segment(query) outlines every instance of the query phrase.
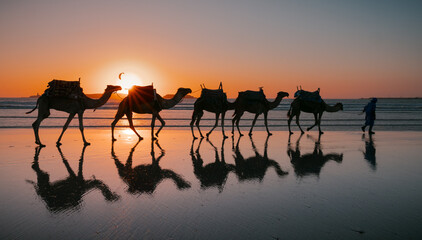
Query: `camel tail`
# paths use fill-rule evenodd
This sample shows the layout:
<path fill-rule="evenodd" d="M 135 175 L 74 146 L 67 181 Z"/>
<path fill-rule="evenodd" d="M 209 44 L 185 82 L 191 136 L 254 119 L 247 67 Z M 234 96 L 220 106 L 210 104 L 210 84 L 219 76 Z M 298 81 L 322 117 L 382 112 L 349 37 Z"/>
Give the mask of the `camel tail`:
<path fill-rule="evenodd" d="M 38 106 L 39 100 L 40 99 L 38 99 L 35 107 L 30 111 L 26 112 L 26 114 L 29 114 L 36 110 Z"/>

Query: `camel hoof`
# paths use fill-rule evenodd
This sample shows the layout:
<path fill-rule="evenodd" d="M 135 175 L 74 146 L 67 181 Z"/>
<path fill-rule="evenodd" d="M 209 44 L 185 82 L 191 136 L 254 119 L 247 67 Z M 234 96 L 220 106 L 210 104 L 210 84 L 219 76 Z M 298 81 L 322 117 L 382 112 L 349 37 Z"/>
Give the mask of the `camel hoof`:
<path fill-rule="evenodd" d="M 40 148 L 41 146 L 41 148 L 46 146 L 46 145 L 39 143 L 35 143 L 39 145 Z"/>
<path fill-rule="evenodd" d="M 56 142 L 56 146 L 61 146 L 62 144 L 60 142 Z"/>
<path fill-rule="evenodd" d="M 228 138 L 228 136 L 224 135 L 223 136 L 224 139 Z"/>
<path fill-rule="evenodd" d="M 156 140 L 158 138 L 154 137 L 151 137 L 151 140 Z"/>
<path fill-rule="evenodd" d="M 302 136 L 305 132 L 303 131 L 301 131 Z"/>
<path fill-rule="evenodd" d="M 240 137 L 245 135 L 240 133 L 239 135 Z"/>
<path fill-rule="evenodd" d="M 289 132 L 290 135 L 295 134 L 293 132 Z"/>
<path fill-rule="evenodd" d="M 251 131 L 248 135 L 251 136 L 252 136 L 252 135 Z"/>
<path fill-rule="evenodd" d="M 90 142 L 86 142 L 85 141 L 84 146 L 88 146 L 92 144 L 88 143 Z"/>
<path fill-rule="evenodd" d="M 324 134 L 324 132 L 320 132 L 319 134 L 322 135 L 320 134 Z"/>
<path fill-rule="evenodd" d="M 118 141 L 116 140 L 118 139 L 113 138 L 112 137 L 112 142 Z"/>
<path fill-rule="evenodd" d="M 194 140 L 198 139 L 198 137 L 194 136 L 193 137 Z"/>
<path fill-rule="evenodd" d="M 144 138 L 140 136 L 139 135 L 139 140 L 143 140 Z"/>
<path fill-rule="evenodd" d="M 272 133 L 268 133 L 268 136 L 274 135 Z"/>

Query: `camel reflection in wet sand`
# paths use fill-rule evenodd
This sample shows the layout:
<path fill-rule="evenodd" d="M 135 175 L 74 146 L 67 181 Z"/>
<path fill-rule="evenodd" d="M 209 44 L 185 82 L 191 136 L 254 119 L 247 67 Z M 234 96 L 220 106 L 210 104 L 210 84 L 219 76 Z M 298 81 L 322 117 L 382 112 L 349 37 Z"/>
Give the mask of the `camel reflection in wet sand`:
<path fill-rule="evenodd" d="M 197 178 L 201 184 L 201 188 L 204 189 L 213 187 L 217 187 L 220 193 L 222 192 L 227 179 L 229 173 L 234 170 L 234 165 L 226 163 L 224 155 L 224 143 L 227 138 L 223 138 L 222 142 L 221 151 L 221 160 L 219 156 L 218 150 L 208 138 L 206 141 L 213 147 L 215 154 L 215 161 L 204 166 L 203 164 L 204 162 L 200 153 L 200 147 L 203 139 L 202 137 L 199 141 L 197 148 L 194 153 L 194 146 L 195 138 L 192 142 L 190 153 L 192 159 L 192 163 L 194 168 L 194 173 Z"/>
<path fill-rule="evenodd" d="M 370 167 L 373 171 L 375 171 L 377 167 L 376 158 L 376 150 L 372 135 L 371 133 L 368 138 L 365 138 L 365 134 L 362 135 L 362 140 L 366 141 L 365 142 L 365 151 L 362 151 L 364 158 L 368 163 Z"/>
<path fill-rule="evenodd" d="M 322 148 L 320 142 L 321 135 L 320 133 L 318 139 L 314 139 L 311 135 L 307 135 L 308 138 L 313 139 L 315 143 L 313 153 L 303 154 L 300 151 L 300 141 L 303 135 L 302 133 L 297 140 L 295 149 L 291 146 L 290 139 L 290 135 L 288 140 L 287 155 L 289 156 L 296 175 L 298 177 L 303 177 L 313 175 L 319 176 L 322 168 L 330 159 L 338 163 L 341 163 L 343 159 L 343 154 L 333 153 L 327 154 L 323 154 Z"/>
<path fill-rule="evenodd" d="M 137 142 L 131 149 L 129 155 L 127 159 L 126 164 L 121 163 L 114 151 L 114 142 L 112 143 L 112 147 L 111 154 L 115 162 L 119 175 L 124 182 L 128 185 L 127 191 L 132 194 L 144 194 L 142 193 L 152 194 L 160 183 L 165 179 L 169 179 L 173 180 L 179 190 L 184 189 L 190 188 L 191 186 L 189 182 L 185 181 L 182 177 L 171 170 L 166 169 L 162 169 L 159 165 L 161 158 L 165 155 L 165 151 L 161 147 L 156 139 L 151 142 L 151 151 L 152 163 L 139 165 L 135 167 L 132 167 L 133 158 L 133 154 L 136 148 L 140 141 Z M 154 142 L 160 150 L 160 155 L 155 159 Z"/>
<path fill-rule="evenodd" d="M 118 200 L 120 196 L 110 190 L 110 189 L 105 183 L 100 180 L 96 180 L 94 176 L 91 179 L 85 180 L 83 176 L 83 167 L 84 155 L 87 145 L 85 145 L 82 150 L 81 156 L 79 162 L 79 167 L 77 175 L 75 173 L 64 156 L 59 146 L 57 148 L 64 164 L 69 174 L 67 178 L 50 183 L 50 177 L 48 173 L 40 169 L 39 162 L 39 155 L 43 147 L 36 147 L 35 152 L 34 161 L 31 168 L 37 173 L 37 182 L 26 180 L 33 185 L 37 193 L 45 203 L 48 210 L 52 212 L 60 212 L 68 210 L 77 210 L 81 208 L 83 196 L 91 191 L 96 189 L 100 190 L 105 199 L 110 202 Z"/>
<path fill-rule="evenodd" d="M 239 149 L 239 143 L 242 136 L 239 136 L 236 147 L 232 147 L 234 152 L 235 166 L 235 173 L 240 181 L 257 180 L 261 182 L 263 179 L 269 167 L 273 167 L 280 178 L 288 174 L 288 172 L 283 171 L 279 165 L 275 160 L 269 159 L 267 153 L 269 136 L 268 135 L 265 142 L 264 151 L 264 155 L 260 155 L 251 136 L 250 139 L 255 156 L 252 156 L 246 159 L 244 158 Z"/>

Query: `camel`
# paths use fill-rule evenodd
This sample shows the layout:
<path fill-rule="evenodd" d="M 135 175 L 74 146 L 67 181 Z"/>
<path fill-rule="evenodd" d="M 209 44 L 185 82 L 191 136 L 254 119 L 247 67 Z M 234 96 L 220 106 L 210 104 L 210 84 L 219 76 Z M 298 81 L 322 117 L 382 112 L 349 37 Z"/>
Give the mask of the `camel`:
<path fill-rule="evenodd" d="M 235 169 L 234 171 L 240 181 L 257 180 L 260 182 L 262 181 L 269 167 L 273 167 L 279 177 L 283 177 L 289 173 L 284 171 L 283 171 L 280 166 L 277 162 L 273 160 L 268 158 L 267 152 L 268 146 L 268 142 L 270 135 L 268 135 L 265 142 L 264 153 L 263 155 L 259 154 L 251 136 L 250 139 L 255 155 L 245 159 L 241 153 L 239 149 L 239 144 L 241 136 L 239 136 L 235 149 L 233 145 L 233 149 L 235 162 Z"/>
<path fill-rule="evenodd" d="M 204 110 L 210 112 L 215 113 L 215 123 L 211 130 L 206 134 L 207 138 L 217 126 L 220 114 L 221 114 L 222 118 L 221 117 L 221 122 L 223 137 L 227 138 L 224 131 L 224 123 L 226 111 L 234 109 L 234 105 L 227 101 L 227 97 L 222 88 L 222 82 L 219 87 L 217 90 L 211 90 L 201 86 L 202 90 L 201 97 L 196 100 L 194 104 L 194 110 L 192 115 L 192 119 L 190 123 L 191 132 L 194 139 L 198 139 L 197 138 L 194 133 L 193 127 L 194 122 L 200 134 L 201 138 L 204 138 L 199 125 L 201 119 L 204 113 Z"/>
<path fill-rule="evenodd" d="M 278 92 L 276 98 L 273 102 L 269 102 L 265 97 L 261 88 L 259 92 L 255 91 L 251 91 L 239 92 L 238 97 L 234 103 L 235 111 L 233 115 L 232 124 L 232 134 L 234 134 L 234 125 L 235 123 L 240 136 L 244 136 L 243 135 L 240 130 L 239 126 L 239 122 L 241 118 L 245 111 L 255 114 L 250 131 L 248 132 L 251 137 L 254 126 L 259 115 L 262 114 L 264 115 L 264 119 L 266 130 L 268 135 L 272 135 L 269 130 L 267 120 L 268 111 L 273 109 L 277 107 L 280 103 L 284 97 L 288 97 L 290 95 L 285 92 Z"/>
<path fill-rule="evenodd" d="M 322 99 L 321 102 L 311 101 L 304 100 L 297 97 L 291 104 L 291 106 L 287 114 L 288 118 L 288 124 L 289 134 L 293 134 L 290 128 L 290 124 L 294 116 L 296 116 L 296 123 L 301 131 L 302 135 L 304 132 L 299 123 L 299 117 L 301 111 L 309 113 L 313 113 L 315 121 L 314 125 L 307 128 L 307 131 L 311 130 L 314 126 L 318 125 L 319 133 L 323 134 L 320 127 L 322 115 L 323 115 L 324 111 L 329 112 L 337 112 L 343 109 L 343 103 L 336 103 L 333 107 L 327 104 Z"/>
<path fill-rule="evenodd" d="M 199 152 L 200 148 L 203 138 L 201 138 L 197 147 L 196 151 L 193 150 L 195 139 L 193 139 L 190 152 L 194 169 L 194 174 L 200 181 L 202 189 L 213 187 L 217 187 L 220 193 L 222 192 L 229 173 L 234 170 L 234 165 L 225 163 L 224 148 L 224 143 L 227 138 L 223 138 L 222 142 L 221 153 L 221 160 L 216 147 L 212 143 L 209 139 L 207 139 L 208 143 L 213 147 L 215 154 L 215 161 L 204 166 L 204 162 Z"/>
<path fill-rule="evenodd" d="M 40 170 L 38 158 L 42 148 L 42 146 L 36 146 L 34 160 L 31 168 L 37 173 L 37 182 L 27 180 L 27 182 L 33 185 L 37 193 L 45 203 L 48 210 L 54 213 L 65 211 L 71 209 L 79 209 L 82 203 L 83 196 L 95 189 L 99 189 L 107 202 L 116 201 L 121 197 L 110 190 L 110 189 L 105 183 L 100 180 L 98 180 L 93 177 L 88 180 L 84 179 L 83 174 L 83 167 L 84 155 L 87 145 L 85 145 L 82 150 L 81 156 L 79 162 L 79 168 L 77 174 L 73 171 L 63 154 L 59 146 L 57 146 L 60 155 L 69 175 L 68 177 L 51 183 L 49 174 L 41 169 Z"/>
<path fill-rule="evenodd" d="M 126 114 L 129 124 L 129 126 L 139 138 L 139 140 L 144 139 L 137 132 L 134 127 L 132 118 L 133 112 L 141 114 L 152 114 L 151 129 L 151 139 L 155 140 L 159 133 L 165 125 L 165 122 L 158 113 L 164 109 L 169 109 L 173 107 L 177 104 L 188 94 L 192 92 L 190 88 L 179 88 L 174 96 L 170 99 L 166 99 L 162 98 L 159 94 L 156 94 L 157 99 L 155 104 L 152 105 L 147 103 L 139 104 L 135 104 L 131 105 L 129 102 L 129 96 L 125 97 L 120 104 L 114 120 L 111 125 L 112 133 L 112 141 L 118 140 L 114 138 L 114 130 L 115 126 L 120 119 Z M 161 125 L 157 132 L 154 134 L 155 120 L 158 119 L 161 123 Z"/>
<path fill-rule="evenodd" d="M 35 108 L 25 114 L 28 114 L 34 111 L 38 108 L 38 116 L 32 125 L 34 131 L 35 137 L 35 143 L 41 146 L 46 146 L 41 143 L 39 136 L 39 127 L 41 123 L 44 119 L 49 117 L 50 113 L 50 109 L 54 109 L 59 111 L 63 111 L 69 113 L 68 118 L 58 139 L 56 145 L 61 145 L 60 141 L 69 124 L 76 114 L 78 114 L 79 122 L 79 128 L 82 135 L 84 145 L 90 145 L 90 143 L 86 141 L 84 134 L 83 117 L 84 111 L 87 109 L 93 109 L 95 110 L 103 105 L 108 101 L 114 91 L 122 90 L 120 86 L 107 85 L 107 87 L 104 92 L 102 96 L 98 99 L 92 99 L 84 95 L 78 99 L 72 98 L 47 96 L 47 94 L 42 94 L 38 99 Z"/>
<path fill-rule="evenodd" d="M 320 141 L 321 134 L 319 134 L 318 140 L 313 139 L 315 143 L 313 152 L 306 154 L 301 154 L 299 145 L 303 134 L 302 133 L 298 139 L 297 138 L 295 150 L 291 145 L 290 142 L 290 134 L 289 138 L 287 150 L 287 154 L 290 159 L 296 175 L 298 177 L 303 177 L 311 175 L 315 175 L 319 177 L 322 168 L 328 161 L 332 160 L 338 163 L 341 163 L 343 159 L 343 154 L 334 153 L 326 154 L 323 153 Z M 307 137 L 312 139 L 312 136 L 308 135 Z"/>
<path fill-rule="evenodd" d="M 164 156 L 165 152 L 161 147 L 158 142 L 158 140 L 151 140 L 151 150 L 152 164 L 145 164 L 139 165 L 135 167 L 132 166 L 133 160 L 133 154 L 136 148 L 140 141 L 140 139 L 131 149 L 128 157 L 125 164 L 121 163 L 114 151 L 114 141 L 112 144 L 111 154 L 113 158 L 120 177 L 127 185 L 128 187 L 127 191 L 132 194 L 152 194 L 160 183 L 165 179 L 169 179 L 173 180 L 179 190 L 186 189 L 191 187 L 190 183 L 186 181 L 179 175 L 173 171 L 166 169 L 162 169 L 159 165 L 160 160 Z M 161 151 L 160 155 L 156 159 L 154 148 L 154 142 Z"/>

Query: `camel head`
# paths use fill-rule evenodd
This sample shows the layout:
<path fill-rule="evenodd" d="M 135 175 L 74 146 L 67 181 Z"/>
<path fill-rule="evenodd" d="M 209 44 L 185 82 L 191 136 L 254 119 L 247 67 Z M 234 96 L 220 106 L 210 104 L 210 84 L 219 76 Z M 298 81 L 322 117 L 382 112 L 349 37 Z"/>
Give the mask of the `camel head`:
<path fill-rule="evenodd" d="M 289 93 L 281 91 L 277 93 L 277 97 L 281 97 L 282 98 L 290 96 L 289 95 Z"/>
<path fill-rule="evenodd" d="M 181 93 L 184 97 L 185 96 L 188 94 L 192 92 L 190 88 L 179 88 L 177 91 L 177 93 Z"/>
<path fill-rule="evenodd" d="M 334 106 L 340 109 L 341 110 L 343 110 L 343 104 L 342 103 L 338 103 Z"/>
<path fill-rule="evenodd" d="M 113 92 L 118 91 L 122 89 L 121 86 L 109 85 L 107 85 L 107 89 L 106 87 L 105 92 Z"/>

